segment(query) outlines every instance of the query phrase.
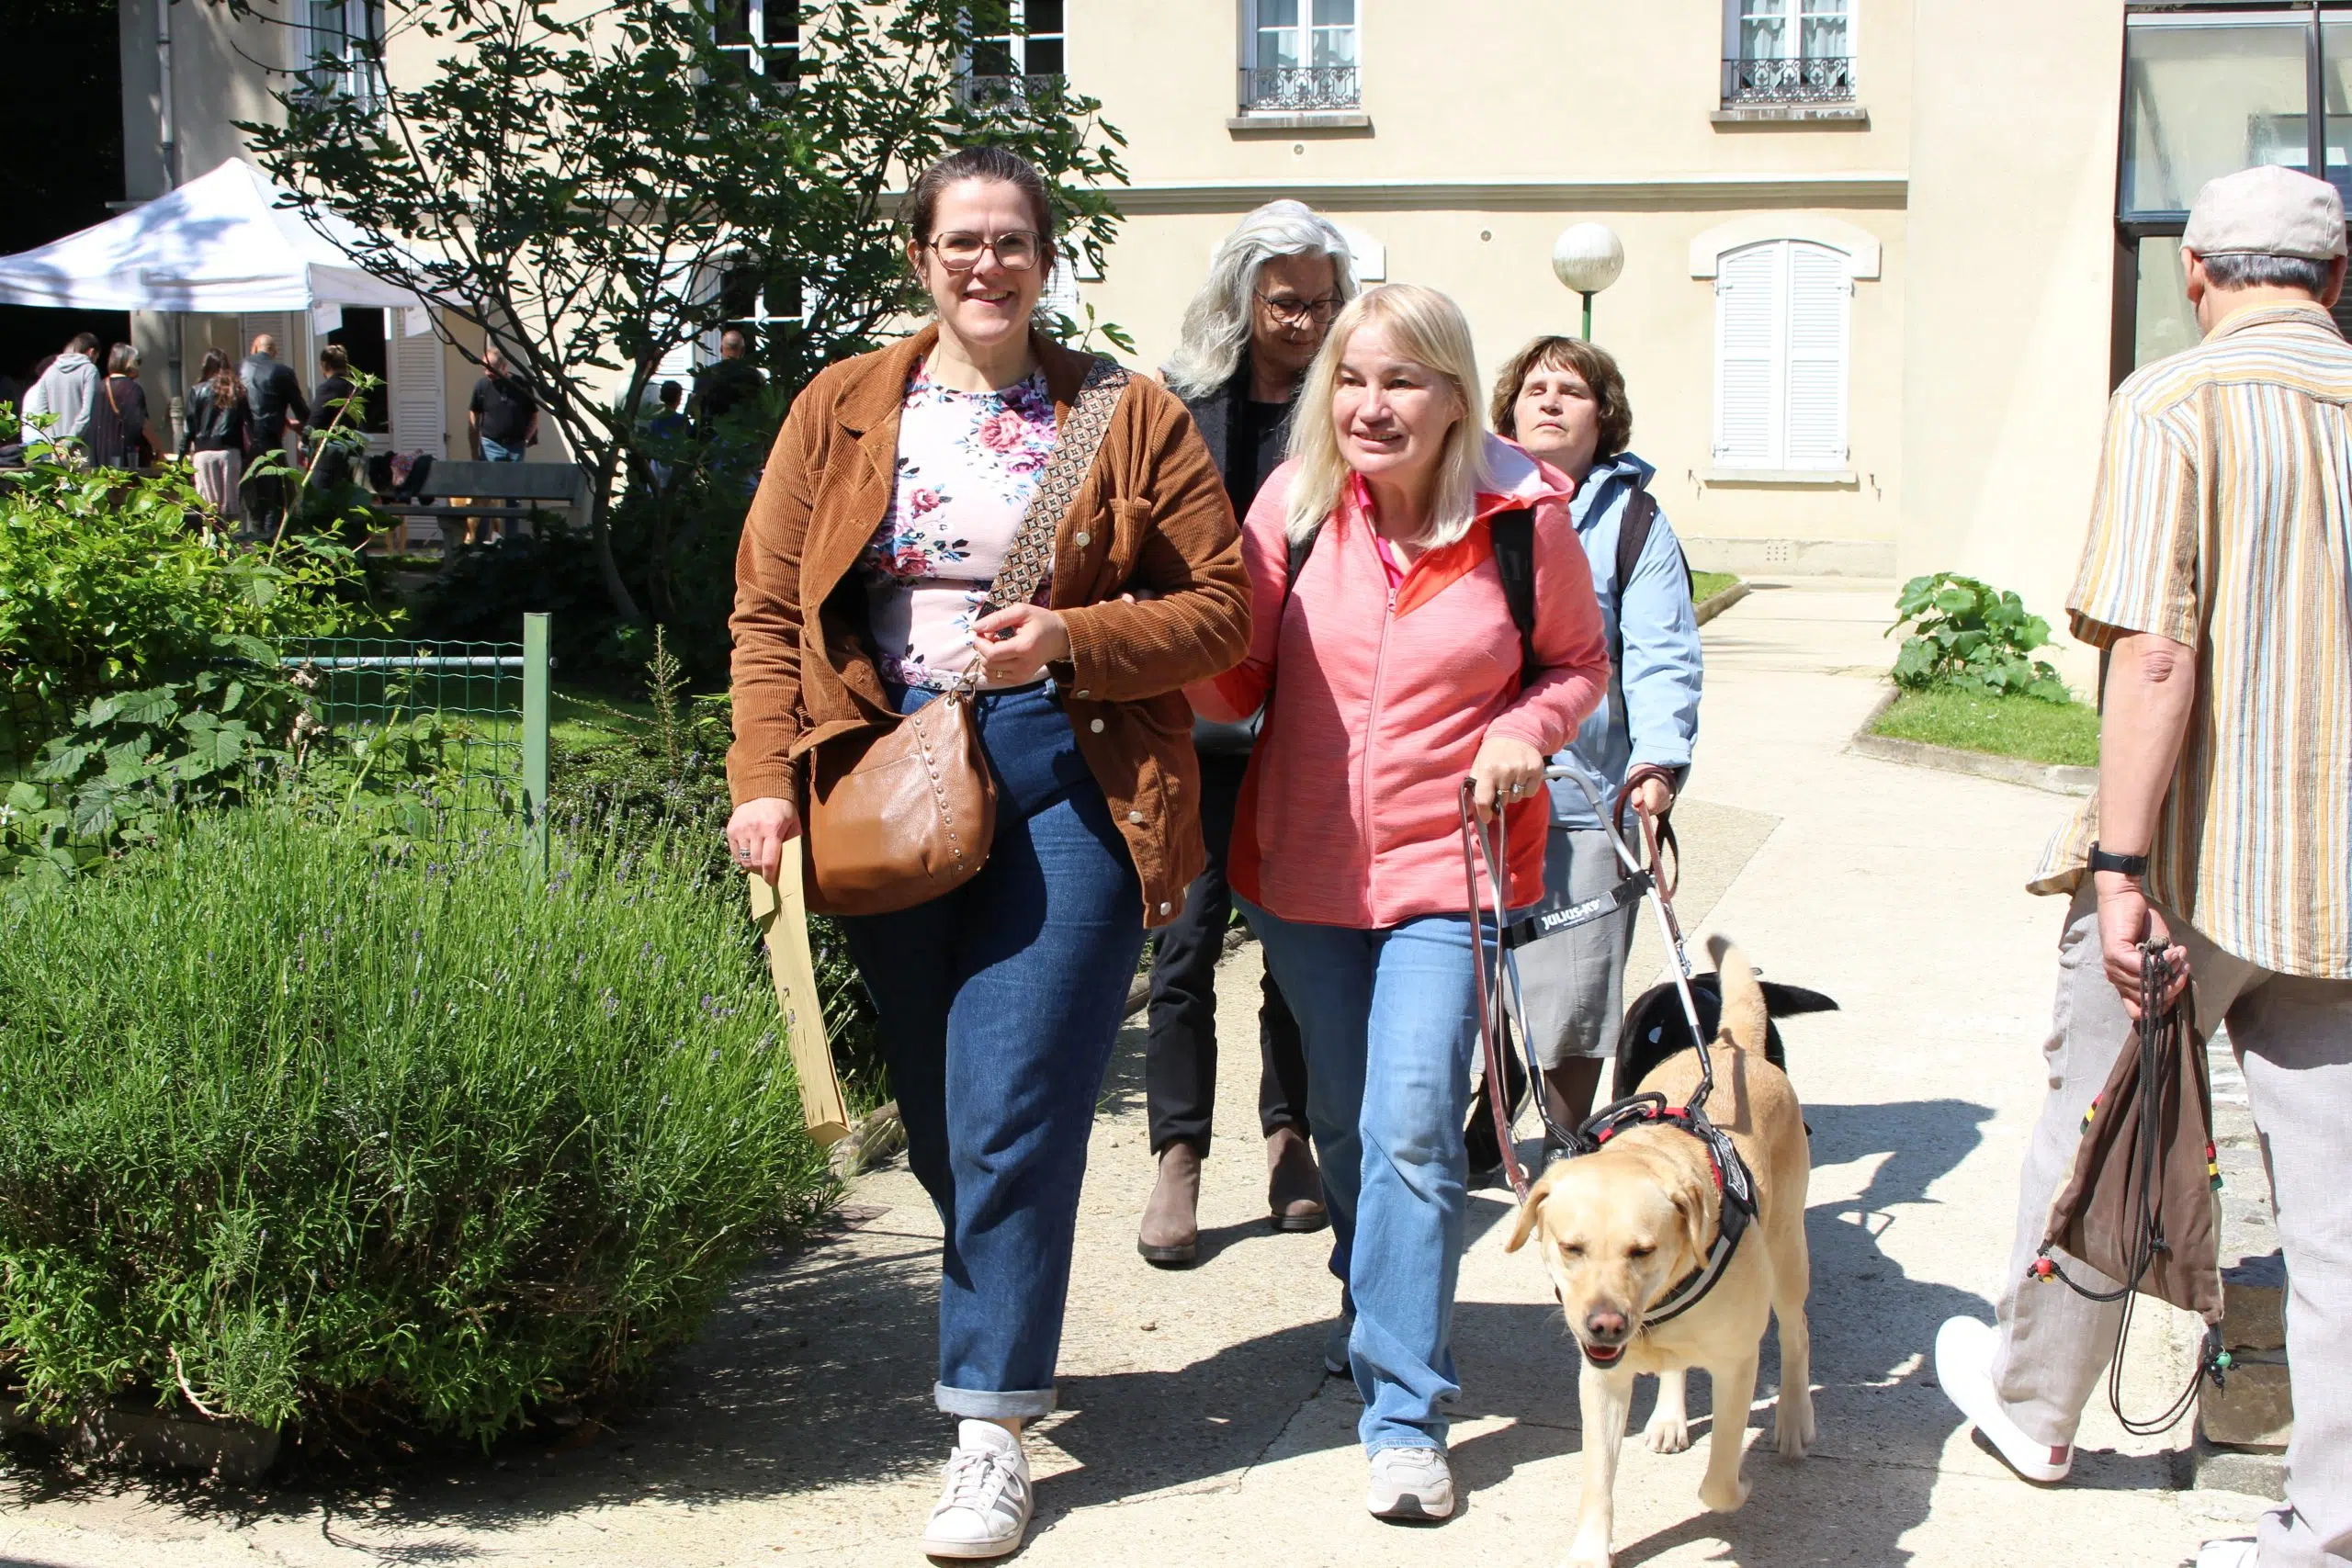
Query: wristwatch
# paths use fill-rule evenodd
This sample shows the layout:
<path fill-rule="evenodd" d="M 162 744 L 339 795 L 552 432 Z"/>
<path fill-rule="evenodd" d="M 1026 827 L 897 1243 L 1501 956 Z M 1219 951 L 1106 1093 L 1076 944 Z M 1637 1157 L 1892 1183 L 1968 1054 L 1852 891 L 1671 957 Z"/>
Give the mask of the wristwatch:
<path fill-rule="evenodd" d="M 2093 872 L 2111 872 L 2135 877 L 2145 877 L 2150 861 L 2146 854 L 2120 854 L 2108 852 L 2095 842 L 2089 850 L 2088 867 Z"/>

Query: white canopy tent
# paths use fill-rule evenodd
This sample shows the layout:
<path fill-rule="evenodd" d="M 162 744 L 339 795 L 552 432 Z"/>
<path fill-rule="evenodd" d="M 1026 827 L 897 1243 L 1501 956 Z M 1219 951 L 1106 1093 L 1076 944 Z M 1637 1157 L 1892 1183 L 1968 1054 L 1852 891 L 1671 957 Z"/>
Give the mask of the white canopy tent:
<path fill-rule="evenodd" d="M 30 251 L 0 258 L 0 304 L 104 310 L 232 314 L 305 310 L 324 329 L 344 305 L 403 310 L 411 336 L 431 330 L 424 299 L 357 268 L 334 241 L 358 242 L 358 231 L 333 213 L 322 215 L 323 234 L 284 201 L 287 194 L 253 164 L 233 157 L 210 172 L 119 216 Z"/>

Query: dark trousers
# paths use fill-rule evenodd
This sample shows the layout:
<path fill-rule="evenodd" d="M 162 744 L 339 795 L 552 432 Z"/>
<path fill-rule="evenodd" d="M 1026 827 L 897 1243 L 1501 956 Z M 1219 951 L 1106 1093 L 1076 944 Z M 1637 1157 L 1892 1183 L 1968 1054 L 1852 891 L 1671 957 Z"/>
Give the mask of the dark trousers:
<path fill-rule="evenodd" d="M 1227 854 L 1247 756 L 1201 752 L 1201 814 L 1209 867 L 1188 887 L 1183 912 L 1159 932 L 1150 983 L 1145 1082 L 1153 1155 L 1182 1140 L 1205 1156 L 1211 1138 L 1217 1069 L 1215 975 L 1234 907 L 1227 878 Z M 1264 1136 L 1286 1125 L 1306 1134 L 1307 1071 L 1298 1025 L 1270 972 L 1262 980 L 1259 1033 L 1261 1062 L 1260 1122 Z"/>

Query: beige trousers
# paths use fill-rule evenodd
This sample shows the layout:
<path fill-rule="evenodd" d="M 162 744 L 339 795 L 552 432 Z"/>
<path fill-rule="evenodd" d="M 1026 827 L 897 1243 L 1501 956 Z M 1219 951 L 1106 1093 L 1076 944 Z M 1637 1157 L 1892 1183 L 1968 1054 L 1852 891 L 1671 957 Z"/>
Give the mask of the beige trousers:
<path fill-rule="evenodd" d="M 2258 1533 L 2260 1568 L 2352 1568 L 2352 983 L 2278 976 L 2225 953 L 2168 910 L 2165 923 L 2188 951 L 2199 1032 L 2208 1037 L 2225 1021 L 2259 1132 L 2290 1281 L 2287 1341 L 2296 1420 L 2285 1505 L 2265 1516 Z M 1999 1331 L 1992 1378 L 2010 1415 L 2035 1442 L 2067 1446 L 2111 1359 L 2121 1304 L 2091 1303 L 2059 1282 L 2026 1283 L 2052 1202 L 2072 1171 L 2082 1118 L 2131 1038 L 2131 1021 L 2103 972 L 2094 897 L 2087 880 L 2072 905 L 2063 940 L 2052 1030 L 2044 1048 L 2050 1093 L 2026 1154 L 2014 1250 L 1996 1305 Z M 2112 1290 L 2117 1282 L 2070 1258 L 2066 1269 L 2089 1288 Z"/>

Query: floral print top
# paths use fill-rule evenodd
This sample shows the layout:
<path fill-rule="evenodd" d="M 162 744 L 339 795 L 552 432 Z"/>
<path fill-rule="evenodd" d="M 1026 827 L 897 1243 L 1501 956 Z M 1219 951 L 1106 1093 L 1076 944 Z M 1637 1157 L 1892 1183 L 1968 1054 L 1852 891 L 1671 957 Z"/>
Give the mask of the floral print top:
<path fill-rule="evenodd" d="M 1056 412 L 1041 372 L 996 391 L 965 392 L 939 386 L 918 366 L 902 402 L 891 506 L 859 558 L 868 594 L 869 620 L 885 680 L 934 689 L 951 684 L 972 662 L 971 626 L 1043 477 L 1056 438 Z"/>

